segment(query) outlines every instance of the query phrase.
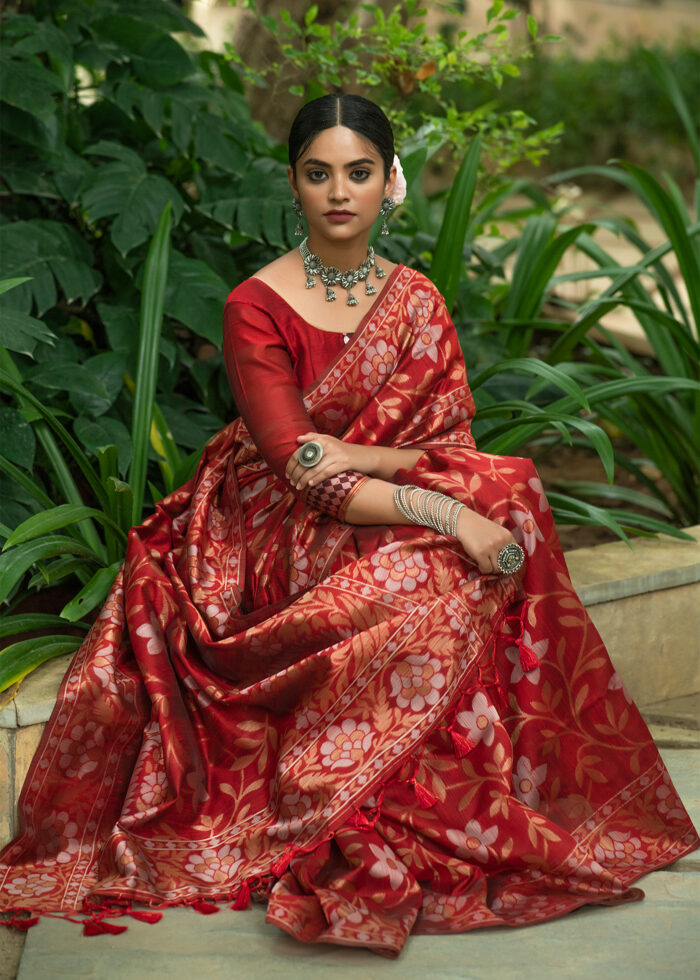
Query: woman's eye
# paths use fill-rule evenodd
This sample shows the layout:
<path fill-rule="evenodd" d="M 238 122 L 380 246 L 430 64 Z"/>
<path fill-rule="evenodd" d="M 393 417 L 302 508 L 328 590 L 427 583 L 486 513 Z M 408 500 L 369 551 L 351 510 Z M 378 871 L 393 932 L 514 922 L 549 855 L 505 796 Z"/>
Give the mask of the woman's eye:
<path fill-rule="evenodd" d="M 353 179 L 358 180 L 363 180 L 367 179 L 370 175 L 370 171 L 363 169 L 357 169 L 352 172 Z"/>
<path fill-rule="evenodd" d="M 325 172 L 321 170 L 313 170 L 307 172 L 307 178 L 312 181 L 317 182 L 321 180 L 325 177 Z"/>

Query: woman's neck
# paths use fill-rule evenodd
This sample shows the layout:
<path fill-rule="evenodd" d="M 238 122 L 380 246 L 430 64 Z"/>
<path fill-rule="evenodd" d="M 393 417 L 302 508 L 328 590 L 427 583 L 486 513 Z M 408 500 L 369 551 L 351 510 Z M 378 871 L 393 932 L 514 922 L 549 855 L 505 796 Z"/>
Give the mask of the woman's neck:
<path fill-rule="evenodd" d="M 325 266 L 334 266 L 342 271 L 358 268 L 367 257 L 368 253 L 369 236 L 342 242 L 330 241 L 322 239 L 316 239 L 310 234 L 307 241 L 307 245 L 310 251 L 319 257 Z"/>

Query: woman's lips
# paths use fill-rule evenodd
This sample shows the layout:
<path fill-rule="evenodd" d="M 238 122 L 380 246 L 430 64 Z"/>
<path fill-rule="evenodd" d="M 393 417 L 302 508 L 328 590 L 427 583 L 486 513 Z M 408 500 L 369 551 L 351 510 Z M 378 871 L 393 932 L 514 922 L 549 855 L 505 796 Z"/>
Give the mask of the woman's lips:
<path fill-rule="evenodd" d="M 332 211 L 325 213 L 325 217 L 330 221 L 334 223 L 345 223 L 352 219 L 355 215 L 353 213 L 345 211 Z"/>

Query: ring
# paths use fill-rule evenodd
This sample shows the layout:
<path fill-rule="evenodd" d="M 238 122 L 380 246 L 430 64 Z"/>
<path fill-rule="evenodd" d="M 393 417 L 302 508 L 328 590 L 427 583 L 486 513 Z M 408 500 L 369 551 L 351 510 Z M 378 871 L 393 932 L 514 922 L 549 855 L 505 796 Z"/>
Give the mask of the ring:
<path fill-rule="evenodd" d="M 516 543 L 511 543 L 502 548 L 499 552 L 497 558 L 497 564 L 500 572 L 504 574 L 512 574 L 518 571 L 521 567 L 524 561 L 525 556 L 522 547 Z"/>
<path fill-rule="evenodd" d="M 323 447 L 317 441 L 310 441 L 303 444 L 298 453 L 298 460 L 301 465 L 308 468 L 314 467 L 323 458 Z"/>

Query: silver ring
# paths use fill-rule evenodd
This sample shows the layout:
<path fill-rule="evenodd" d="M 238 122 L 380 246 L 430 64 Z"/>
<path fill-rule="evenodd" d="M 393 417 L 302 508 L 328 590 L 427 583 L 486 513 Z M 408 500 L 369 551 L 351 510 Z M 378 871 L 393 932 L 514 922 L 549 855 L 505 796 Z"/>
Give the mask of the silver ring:
<path fill-rule="evenodd" d="M 525 556 L 522 547 L 515 543 L 510 543 L 500 550 L 497 557 L 497 564 L 500 572 L 504 574 L 513 574 L 520 569 L 524 561 Z"/>
<path fill-rule="evenodd" d="M 301 465 L 308 468 L 313 467 L 319 463 L 323 456 L 323 448 L 320 443 L 313 441 L 303 443 L 298 453 L 298 460 Z"/>

